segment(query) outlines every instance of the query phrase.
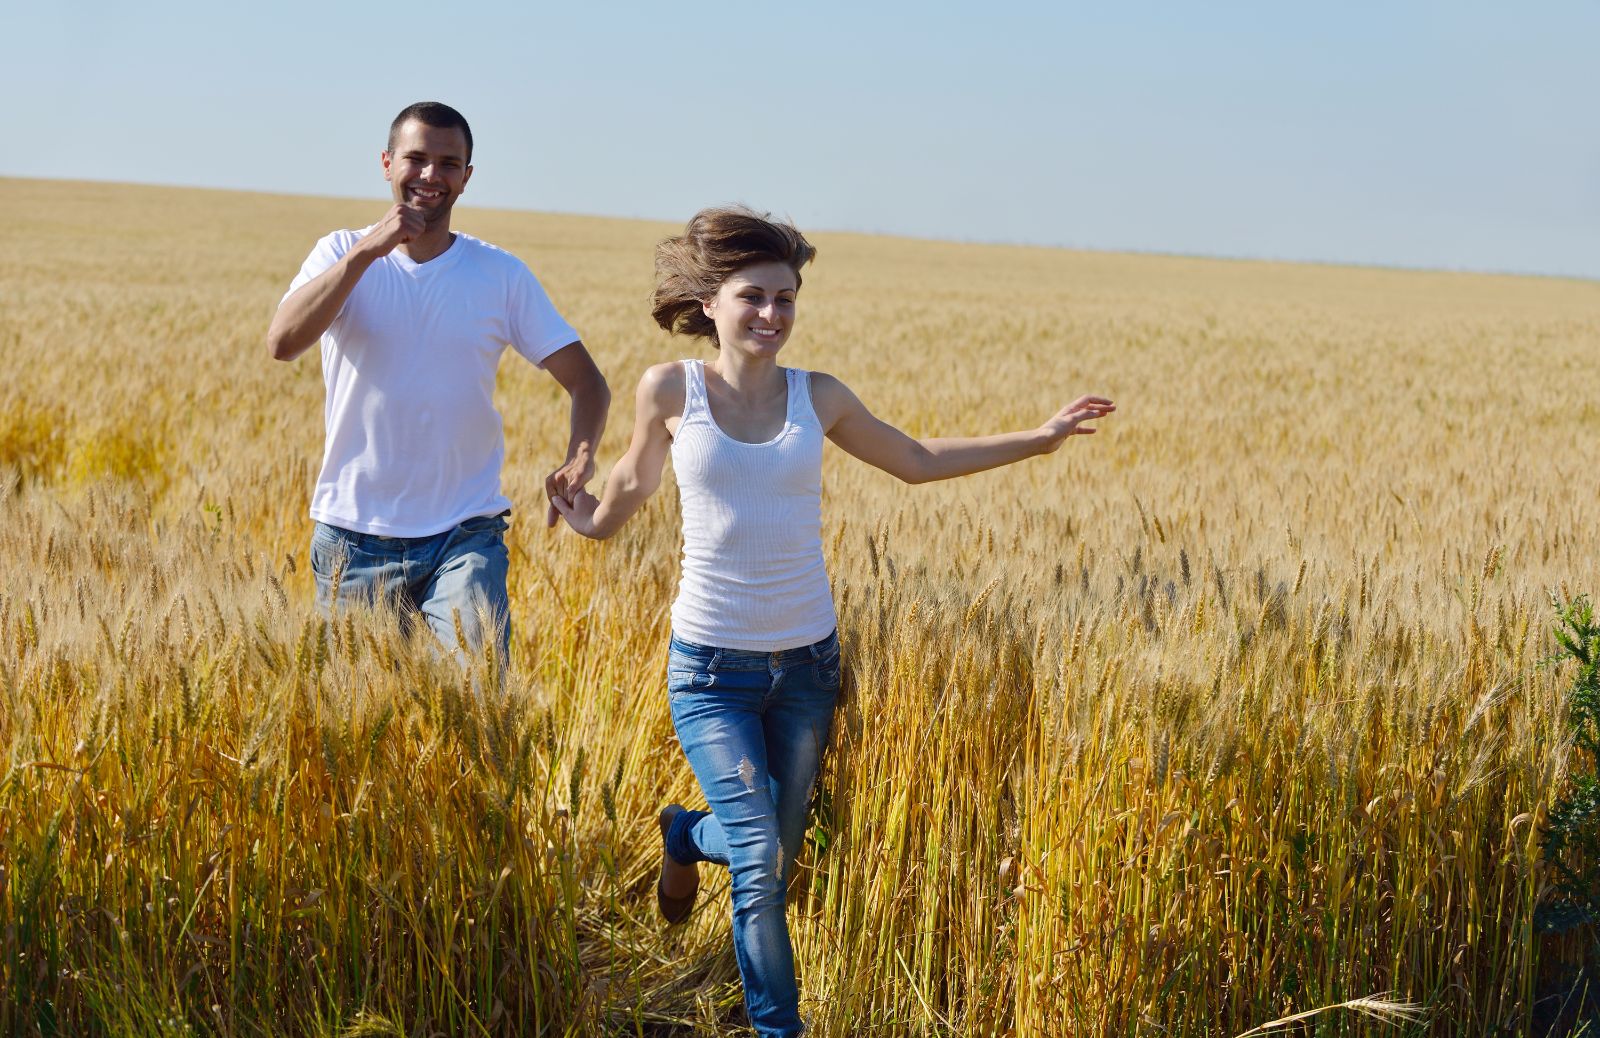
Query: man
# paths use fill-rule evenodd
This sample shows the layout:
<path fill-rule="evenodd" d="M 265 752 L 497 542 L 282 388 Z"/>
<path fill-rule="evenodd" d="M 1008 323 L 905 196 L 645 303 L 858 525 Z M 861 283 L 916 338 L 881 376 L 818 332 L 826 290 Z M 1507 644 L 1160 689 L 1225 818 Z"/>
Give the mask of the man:
<path fill-rule="evenodd" d="M 324 458 L 310 507 L 316 524 L 310 548 L 319 607 L 328 611 L 353 600 L 383 600 L 420 615 L 449 650 L 464 636 L 472 650 L 494 636 L 504 664 L 509 646 L 506 523 L 510 502 L 499 490 L 504 434 L 492 397 L 497 365 L 506 345 L 550 373 L 571 397 L 570 438 L 565 462 L 546 479 L 546 495 L 570 498 L 590 480 L 610 398 L 606 380 L 525 264 L 505 251 L 450 229 L 451 209 L 473 173 L 471 128 L 456 110 L 434 101 L 409 105 L 394 119 L 381 163 L 395 202 L 380 221 L 362 230 L 337 230 L 319 241 L 281 302 L 267 335 L 273 358 L 291 361 L 320 340 L 326 394 Z"/>

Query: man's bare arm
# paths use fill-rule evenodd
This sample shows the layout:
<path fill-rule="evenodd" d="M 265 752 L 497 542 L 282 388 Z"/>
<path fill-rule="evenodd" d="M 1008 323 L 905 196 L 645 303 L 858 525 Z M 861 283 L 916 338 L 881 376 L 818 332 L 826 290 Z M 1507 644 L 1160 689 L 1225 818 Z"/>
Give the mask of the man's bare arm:
<path fill-rule="evenodd" d="M 546 494 L 552 501 L 557 497 L 570 499 L 585 487 L 594 474 L 594 459 L 606 422 L 611 396 L 608 384 L 580 340 L 569 344 L 544 359 L 543 366 L 571 396 L 569 443 L 565 463 L 546 478 Z M 547 525 L 554 526 L 559 517 L 552 503 L 547 510 Z"/>
<path fill-rule="evenodd" d="M 292 361 L 316 343 L 333 322 L 361 278 L 374 262 L 401 244 L 417 237 L 424 229 L 423 211 L 417 207 L 397 204 L 334 265 L 298 289 L 283 301 L 270 324 L 267 337 L 269 348 L 275 360 Z"/>

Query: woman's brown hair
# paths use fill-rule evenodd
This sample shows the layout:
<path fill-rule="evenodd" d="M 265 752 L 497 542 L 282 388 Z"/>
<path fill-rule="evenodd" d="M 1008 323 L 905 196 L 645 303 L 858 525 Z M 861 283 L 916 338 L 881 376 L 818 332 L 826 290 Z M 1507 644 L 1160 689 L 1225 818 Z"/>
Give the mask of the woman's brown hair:
<path fill-rule="evenodd" d="M 655 252 L 655 288 L 651 316 L 668 332 L 707 337 L 718 346 L 714 322 L 703 312 L 703 303 L 712 298 L 726 279 L 738 271 L 757 263 L 778 262 L 789 266 L 795 273 L 797 289 L 801 281 L 800 268 L 815 257 L 816 250 L 792 225 L 776 221 L 743 205 L 703 209 L 692 217 L 683 233 L 660 242 Z"/>

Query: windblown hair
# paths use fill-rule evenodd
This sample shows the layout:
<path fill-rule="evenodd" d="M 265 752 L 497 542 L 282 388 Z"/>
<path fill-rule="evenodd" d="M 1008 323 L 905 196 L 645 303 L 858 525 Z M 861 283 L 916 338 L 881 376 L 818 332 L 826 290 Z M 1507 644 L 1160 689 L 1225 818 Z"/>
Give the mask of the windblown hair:
<path fill-rule="evenodd" d="M 711 299 L 725 280 L 750 265 L 767 262 L 780 262 L 794 270 L 797 289 L 801 280 L 801 267 L 815 257 L 816 250 L 795 227 L 741 205 L 703 209 L 690 220 L 683 233 L 658 243 L 655 258 L 655 288 L 651 315 L 660 326 L 670 332 L 709 338 L 714 346 L 718 345 L 715 323 L 703 312 L 703 303 Z"/>
<path fill-rule="evenodd" d="M 391 123 L 386 149 L 390 153 L 394 152 L 396 138 L 403 124 L 414 119 L 426 126 L 442 129 L 459 128 L 465 136 L 466 160 L 470 164 L 473 147 L 472 133 L 466 120 L 457 110 L 440 102 L 426 101 L 411 104 L 401 111 Z"/>

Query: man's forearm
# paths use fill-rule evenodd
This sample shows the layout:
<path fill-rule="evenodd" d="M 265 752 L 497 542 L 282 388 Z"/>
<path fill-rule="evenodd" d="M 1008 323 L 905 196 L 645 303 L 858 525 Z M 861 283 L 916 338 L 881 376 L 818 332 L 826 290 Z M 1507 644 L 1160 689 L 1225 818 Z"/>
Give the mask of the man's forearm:
<path fill-rule="evenodd" d="M 596 371 L 594 375 L 571 390 L 570 433 L 566 459 L 570 462 L 582 456 L 586 462 L 592 463 L 606 424 L 611 395 L 605 378 Z"/>
<path fill-rule="evenodd" d="M 565 462 L 546 478 L 545 491 L 550 500 L 546 516 L 547 523 L 553 526 L 558 520 L 558 500 L 571 501 L 593 476 L 595 465 L 594 460 L 605 425 L 610 396 L 606 382 L 580 341 L 574 341 L 546 358 L 546 368 L 571 398 L 569 442 Z"/>
<path fill-rule="evenodd" d="M 360 248 L 359 243 L 329 269 L 300 288 L 282 302 L 268 330 L 268 343 L 274 359 L 287 361 L 294 359 L 314 344 L 331 325 L 361 278 L 377 257 Z"/>

